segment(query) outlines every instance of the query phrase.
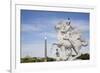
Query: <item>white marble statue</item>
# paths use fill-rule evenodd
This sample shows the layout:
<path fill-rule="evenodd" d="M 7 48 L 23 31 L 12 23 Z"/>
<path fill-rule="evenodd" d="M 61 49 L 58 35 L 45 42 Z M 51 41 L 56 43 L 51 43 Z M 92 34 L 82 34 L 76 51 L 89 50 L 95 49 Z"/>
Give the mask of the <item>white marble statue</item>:
<path fill-rule="evenodd" d="M 82 35 L 80 34 L 82 34 L 78 29 L 71 26 L 71 22 L 69 17 L 68 20 L 60 21 L 55 27 L 55 29 L 57 33 L 57 41 L 58 39 L 57 43 L 53 43 L 52 47 L 53 46 L 57 46 L 58 49 L 60 49 L 59 56 L 59 60 L 73 60 L 80 55 L 80 50 L 83 45 L 84 47 L 87 46 L 87 42 L 86 41 L 82 39 Z M 76 54 L 76 56 L 74 57 L 72 57 L 72 48 Z M 58 61 L 58 58 L 57 59 Z"/>

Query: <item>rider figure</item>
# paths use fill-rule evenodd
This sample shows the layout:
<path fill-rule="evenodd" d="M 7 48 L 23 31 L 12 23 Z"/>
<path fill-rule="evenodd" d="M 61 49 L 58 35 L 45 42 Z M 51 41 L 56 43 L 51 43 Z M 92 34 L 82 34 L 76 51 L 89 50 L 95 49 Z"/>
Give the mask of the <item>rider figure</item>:
<path fill-rule="evenodd" d="M 57 32 L 57 38 L 60 44 L 64 42 L 65 38 L 68 39 L 69 39 L 69 35 L 66 36 L 66 32 L 68 34 L 70 33 L 68 32 L 71 28 L 73 26 L 70 25 L 71 21 L 69 17 L 67 20 L 61 21 L 55 26 L 55 28 Z"/>

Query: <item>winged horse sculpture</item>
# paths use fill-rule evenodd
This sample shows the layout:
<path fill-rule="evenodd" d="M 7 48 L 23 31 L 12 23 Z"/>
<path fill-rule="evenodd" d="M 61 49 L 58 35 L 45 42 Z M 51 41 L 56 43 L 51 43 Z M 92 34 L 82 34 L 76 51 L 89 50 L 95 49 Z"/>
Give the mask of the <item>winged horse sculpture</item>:
<path fill-rule="evenodd" d="M 53 43 L 52 46 L 51 50 L 52 49 L 54 48 L 54 49 L 59 49 L 61 51 L 59 52 L 58 51 L 58 50 L 57 51 L 57 53 L 59 53 L 59 58 L 58 56 L 57 60 L 59 61 L 60 60 L 73 60 L 77 57 L 80 56 L 81 53 L 80 52 L 81 47 L 83 46 L 84 47 L 88 45 L 87 41 L 83 40 L 82 37 L 82 33 L 77 29 L 71 26 L 71 22 L 69 17 L 68 20 L 60 21 L 55 27 L 55 29 L 57 33 L 57 41 L 58 39 L 57 43 Z M 74 57 L 72 57 L 72 52 L 73 50 L 76 54 L 76 56 Z M 56 48 L 53 47 L 56 46 Z"/>

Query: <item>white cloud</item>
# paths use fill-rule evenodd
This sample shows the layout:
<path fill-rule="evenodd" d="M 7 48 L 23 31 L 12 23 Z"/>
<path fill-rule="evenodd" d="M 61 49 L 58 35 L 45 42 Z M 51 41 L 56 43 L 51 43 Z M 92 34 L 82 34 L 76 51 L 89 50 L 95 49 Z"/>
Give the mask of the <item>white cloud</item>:
<path fill-rule="evenodd" d="M 43 32 L 38 35 L 42 36 L 46 36 L 48 38 L 52 38 L 56 39 L 56 33 L 54 32 Z"/>
<path fill-rule="evenodd" d="M 72 20 L 72 25 L 77 28 L 83 32 L 88 32 L 89 30 L 89 22 L 88 22 L 81 20 Z"/>
<path fill-rule="evenodd" d="M 23 44 L 21 50 L 21 57 L 29 56 L 34 57 L 44 57 L 44 42 L 40 42 L 42 43 L 35 43 L 27 44 Z M 51 54 L 51 44 L 49 42 L 47 45 L 47 53 L 49 57 Z"/>
<path fill-rule="evenodd" d="M 21 50 L 22 48 L 22 52 L 20 53 L 22 53 L 22 57 L 28 56 L 37 57 L 43 57 L 44 55 L 43 56 L 44 50 L 44 44 L 42 43 L 40 44 L 32 43 L 30 44 L 23 44 Z"/>
<path fill-rule="evenodd" d="M 40 31 L 43 30 L 39 27 L 32 25 L 34 24 L 29 25 L 31 24 L 22 24 L 22 28 L 21 31 L 24 32 L 36 31 Z"/>

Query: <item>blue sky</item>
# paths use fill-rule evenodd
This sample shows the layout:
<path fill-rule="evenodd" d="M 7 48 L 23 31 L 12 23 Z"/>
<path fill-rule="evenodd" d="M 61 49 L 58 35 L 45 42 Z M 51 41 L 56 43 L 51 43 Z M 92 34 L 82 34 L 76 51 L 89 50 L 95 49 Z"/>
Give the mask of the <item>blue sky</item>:
<path fill-rule="evenodd" d="M 21 22 L 21 57 L 29 56 L 36 57 L 44 57 L 44 39 L 45 35 L 47 37 L 48 45 L 48 56 L 50 55 L 50 51 L 51 45 L 52 43 L 57 42 L 56 35 L 56 33 L 54 27 L 59 21 L 63 20 L 67 20 L 68 16 L 71 20 L 71 25 L 76 27 L 80 29 L 81 31 L 82 29 L 83 34 L 83 38 L 87 40 L 88 42 L 89 40 L 89 13 L 85 13 L 71 12 L 64 12 L 48 11 L 44 11 L 28 10 L 21 10 L 21 20 L 20 18 Z M 84 49 L 80 51 L 89 52 L 89 49 L 85 49 L 90 47 L 88 46 L 84 48 L 82 48 Z"/>

